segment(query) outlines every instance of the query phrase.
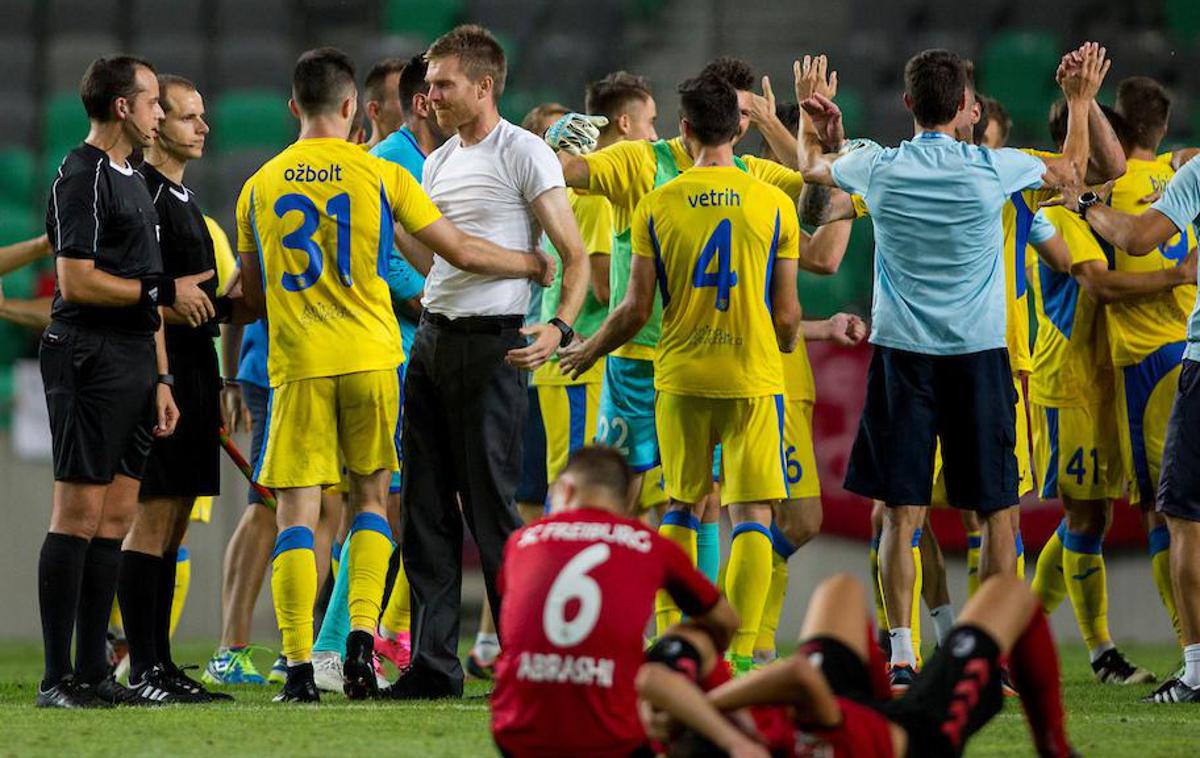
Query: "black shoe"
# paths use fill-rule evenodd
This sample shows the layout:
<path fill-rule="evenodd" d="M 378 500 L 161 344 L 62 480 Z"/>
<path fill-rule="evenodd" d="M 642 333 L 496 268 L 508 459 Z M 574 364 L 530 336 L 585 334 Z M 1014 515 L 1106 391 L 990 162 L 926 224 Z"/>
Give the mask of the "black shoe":
<path fill-rule="evenodd" d="M 177 690 L 191 698 L 193 702 L 200 703 L 233 701 L 233 697 L 229 694 L 209 691 L 199 682 L 188 676 L 183 668 L 177 666 L 172 662 L 164 665 L 164 670 L 168 681 L 174 685 Z M 185 668 L 198 668 L 196 665 Z"/>
<path fill-rule="evenodd" d="M 52 687 L 46 690 L 39 689 L 36 700 L 36 707 L 41 708 L 79 709 L 105 707 L 96 698 L 93 690 L 90 686 L 76 683 L 72 676 L 66 676 Z"/>
<path fill-rule="evenodd" d="M 887 629 L 879 628 L 877 631 L 877 643 L 883 654 L 884 660 L 890 660 L 891 656 L 891 639 Z"/>
<path fill-rule="evenodd" d="M 127 688 L 118 683 L 114 676 L 111 674 L 94 686 L 93 691 L 96 698 L 112 706 L 133 705 L 138 697 Z"/>
<path fill-rule="evenodd" d="M 1118 649 L 1112 648 L 1104 653 L 1090 665 L 1098 681 L 1107 684 L 1146 684 L 1155 682 L 1156 678 L 1153 673 L 1128 661 Z"/>
<path fill-rule="evenodd" d="M 193 703 L 199 702 L 186 693 L 182 692 L 172 681 L 161 664 L 156 664 L 143 674 L 140 680 L 135 682 L 131 676 L 128 689 L 134 696 L 129 705 L 150 706 Z"/>
<path fill-rule="evenodd" d="M 462 698 L 461 684 L 456 692 L 445 686 L 432 686 L 409 668 L 400 674 L 394 683 L 379 692 L 381 698 L 400 700 L 425 700 L 451 698 Z"/>
<path fill-rule="evenodd" d="M 288 666 L 286 683 L 280 693 L 273 698 L 274 702 L 287 703 L 318 703 L 320 699 L 319 692 L 314 681 L 314 672 L 311 662 L 294 666 Z"/>
<path fill-rule="evenodd" d="M 362 700 L 378 697 L 379 690 L 374 667 L 374 638 L 371 633 L 360 630 L 350 631 L 346 644 L 346 655 L 343 665 L 343 691 L 350 700 Z"/>
<path fill-rule="evenodd" d="M 1156 703 L 1160 704 L 1177 703 L 1200 703 L 1200 687 L 1193 688 L 1184 683 L 1181 679 L 1173 677 L 1162 684 L 1157 690 L 1141 699 L 1142 703 Z"/>

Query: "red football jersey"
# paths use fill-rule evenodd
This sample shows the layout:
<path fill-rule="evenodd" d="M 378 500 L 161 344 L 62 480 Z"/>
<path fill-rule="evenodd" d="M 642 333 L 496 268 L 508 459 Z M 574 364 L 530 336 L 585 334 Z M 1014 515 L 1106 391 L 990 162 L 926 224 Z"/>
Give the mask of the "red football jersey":
<path fill-rule="evenodd" d="M 882 714 L 870 707 L 838 696 L 837 701 L 842 713 L 842 724 L 833 728 L 816 728 L 795 723 L 793 709 L 786 705 L 758 706 L 750 709 L 760 736 L 773 754 L 791 755 L 795 758 L 895 758 L 889 722 Z"/>
<path fill-rule="evenodd" d="M 499 626 L 504 649 L 496 665 L 496 686 L 492 698 L 492 730 L 498 745 L 516 756 L 594 756 L 627 755 L 647 740 L 637 714 L 635 676 L 644 659 L 643 633 L 652 612 L 656 590 L 667 589 L 686 615 L 701 615 L 718 602 L 718 591 L 678 547 L 639 522 L 597 509 L 578 509 L 549 516 L 515 532 L 507 543 L 498 584 L 503 600 Z"/>

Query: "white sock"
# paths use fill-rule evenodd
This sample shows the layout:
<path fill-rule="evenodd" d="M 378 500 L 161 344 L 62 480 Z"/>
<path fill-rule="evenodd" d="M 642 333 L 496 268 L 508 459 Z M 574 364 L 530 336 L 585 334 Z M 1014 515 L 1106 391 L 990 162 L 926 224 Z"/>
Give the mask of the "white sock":
<path fill-rule="evenodd" d="M 300 661 L 293 661 L 289 659 L 287 663 L 288 668 L 300 666 L 306 664 L 310 664 L 312 659 Z"/>
<path fill-rule="evenodd" d="M 1182 679 L 1183 683 L 1192 688 L 1200 687 L 1200 643 L 1196 643 L 1185 646 L 1183 650 L 1184 656 L 1185 670 Z"/>
<path fill-rule="evenodd" d="M 948 603 L 931 610 L 930 612 L 935 629 L 938 645 L 941 646 L 953 628 L 955 623 L 955 615 L 953 605 Z"/>
<path fill-rule="evenodd" d="M 378 625 L 378 633 L 380 637 L 389 640 L 394 641 L 398 638 L 398 634 L 390 630 L 380 622 Z"/>
<path fill-rule="evenodd" d="M 484 663 L 489 663 L 499 656 L 500 649 L 498 635 L 494 633 L 490 634 L 486 634 L 479 632 L 476 637 L 474 647 L 475 655 Z"/>
<path fill-rule="evenodd" d="M 898 627 L 888 630 L 891 644 L 891 664 L 906 664 L 915 668 L 916 660 L 913 648 L 911 628 L 905 627 Z"/>
<path fill-rule="evenodd" d="M 1115 645 L 1111 640 L 1099 644 L 1094 648 L 1089 651 L 1090 662 L 1094 663 L 1103 655 L 1110 650 L 1115 649 Z"/>

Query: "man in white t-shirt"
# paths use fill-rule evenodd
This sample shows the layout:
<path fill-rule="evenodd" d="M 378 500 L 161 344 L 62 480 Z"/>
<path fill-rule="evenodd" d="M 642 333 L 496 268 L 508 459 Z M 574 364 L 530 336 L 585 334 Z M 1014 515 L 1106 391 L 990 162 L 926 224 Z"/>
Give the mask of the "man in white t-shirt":
<path fill-rule="evenodd" d="M 521 470 L 522 434 L 528 409 L 528 373 L 573 339 L 571 324 L 580 309 L 588 282 L 588 264 L 582 240 L 569 204 L 559 160 L 542 140 L 501 118 L 496 105 L 504 86 L 506 67 L 503 49 L 486 29 L 468 24 L 443 35 L 427 50 L 429 98 L 441 129 L 456 133 L 425 161 L 422 185 L 445 216 L 465 231 L 513 249 L 535 251 L 543 228 L 563 259 L 562 297 L 554 320 L 523 329 L 530 294 L 527 281 L 499 278 L 458 268 L 403 235 L 398 242 L 419 269 L 428 270 L 423 303 L 425 310 L 413 344 L 404 390 L 402 555 L 413 592 L 412 666 L 383 694 L 397 699 L 462 696 L 463 672 L 457 654 L 461 583 L 462 513 L 478 545 L 490 604 L 498 618 L 500 605 L 495 583 L 505 541 L 521 523 L 513 501 Z"/>

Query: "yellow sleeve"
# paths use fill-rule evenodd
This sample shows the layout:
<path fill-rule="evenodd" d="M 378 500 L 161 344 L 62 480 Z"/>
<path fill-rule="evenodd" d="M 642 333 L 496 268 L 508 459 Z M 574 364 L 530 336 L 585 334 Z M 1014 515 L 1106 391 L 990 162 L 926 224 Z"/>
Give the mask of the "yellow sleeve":
<path fill-rule="evenodd" d="M 793 202 L 798 199 L 804 185 L 803 174 L 773 161 L 750 155 L 742 157 L 750 174 L 755 177 L 782 190 Z"/>
<path fill-rule="evenodd" d="M 237 261 L 231 249 L 227 235 L 217 222 L 210 217 L 204 216 L 205 223 L 213 243 L 218 283 L 218 293 L 223 295 L 227 293 L 232 276 L 237 269 Z"/>
<path fill-rule="evenodd" d="M 1087 223 L 1075 213 L 1060 207 L 1044 208 L 1045 216 L 1061 234 L 1071 253 L 1072 266 L 1094 260 L 1107 263 L 1107 258 Z"/>
<path fill-rule="evenodd" d="M 1025 201 L 1031 211 L 1036 212 L 1039 204 L 1054 197 L 1059 194 L 1058 189 L 1042 187 L 1037 189 L 1028 189 L 1022 191 Z M 1019 151 L 1044 160 L 1062 158 L 1062 153 L 1024 148 Z"/>
<path fill-rule="evenodd" d="M 793 206 L 786 197 L 781 197 L 776 205 L 780 220 L 780 229 L 776 252 L 776 257 L 782 259 L 797 259 L 799 252 L 799 244 L 801 232 L 798 217 Z"/>
<path fill-rule="evenodd" d="M 853 206 L 856 219 L 866 217 L 870 215 L 869 209 L 864 198 L 861 196 L 856 194 L 852 194 L 851 199 Z"/>
<path fill-rule="evenodd" d="M 1173 157 L 1173 152 L 1169 151 L 1156 157 L 1156 161 L 1165 165 L 1169 167 L 1172 165 Z"/>
<path fill-rule="evenodd" d="M 589 191 L 606 197 L 614 204 L 628 206 L 632 199 L 650 191 L 654 180 L 655 160 L 652 145 L 648 142 L 639 140 L 620 142 L 582 157 L 588 163 L 589 175 Z"/>
<path fill-rule="evenodd" d="M 243 186 L 238 199 L 236 208 L 237 242 L 237 251 L 257 251 L 258 247 L 251 204 L 255 176 L 252 176 Z"/>
<path fill-rule="evenodd" d="M 631 224 L 631 248 L 633 254 L 650 258 L 655 258 L 655 248 L 650 229 L 651 216 L 651 199 L 648 195 L 638 206 L 634 214 Z"/>
<path fill-rule="evenodd" d="M 588 255 L 611 255 L 612 249 L 614 229 L 613 213 L 611 204 L 604 196 L 579 194 L 573 191 L 569 195 L 571 205 Z"/>
<path fill-rule="evenodd" d="M 442 217 L 441 212 L 409 172 L 397 164 L 379 160 L 381 170 L 385 172 L 393 216 L 409 233 L 416 233 Z"/>

